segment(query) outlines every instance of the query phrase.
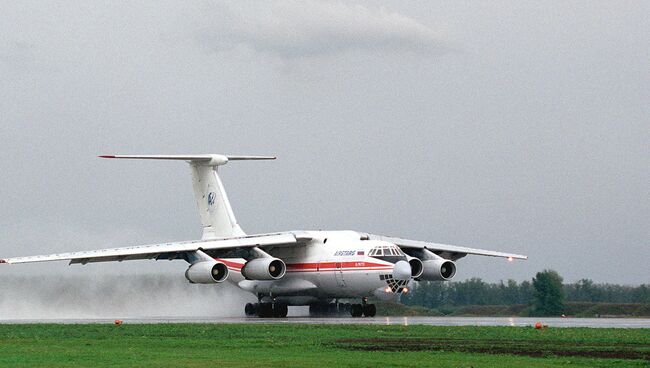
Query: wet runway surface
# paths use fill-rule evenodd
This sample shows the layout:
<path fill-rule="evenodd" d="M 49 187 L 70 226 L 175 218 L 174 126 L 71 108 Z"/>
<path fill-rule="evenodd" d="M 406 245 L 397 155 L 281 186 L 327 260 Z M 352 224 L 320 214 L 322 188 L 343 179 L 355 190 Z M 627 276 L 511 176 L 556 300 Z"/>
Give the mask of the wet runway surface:
<path fill-rule="evenodd" d="M 140 317 L 128 318 L 120 318 L 125 324 L 134 323 L 154 324 L 161 323 L 200 323 L 223 324 L 252 323 L 269 324 L 324 324 L 333 325 L 337 324 L 346 325 L 364 324 L 368 325 L 406 325 L 453 326 L 532 326 L 539 322 L 550 327 L 579 327 L 602 328 L 650 328 L 650 319 L 606 318 L 547 318 L 541 317 L 535 318 L 513 317 L 385 317 L 363 318 L 325 318 L 291 317 L 277 319 L 273 318 L 269 319 L 237 317 L 154 317 L 146 318 Z M 0 324 L 39 323 L 85 324 L 94 323 L 114 323 L 115 319 L 20 319 L 4 320 L 0 319 Z"/>

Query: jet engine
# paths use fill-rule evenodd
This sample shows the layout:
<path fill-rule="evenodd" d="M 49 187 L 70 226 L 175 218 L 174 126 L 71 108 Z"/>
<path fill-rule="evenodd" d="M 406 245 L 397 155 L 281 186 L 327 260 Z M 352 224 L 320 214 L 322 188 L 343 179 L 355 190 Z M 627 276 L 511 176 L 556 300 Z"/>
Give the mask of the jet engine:
<path fill-rule="evenodd" d="M 247 279 L 252 280 L 276 280 L 282 278 L 286 272 L 286 264 L 281 260 L 277 258 L 267 257 L 256 258 L 246 262 L 241 271 L 242 275 Z"/>
<path fill-rule="evenodd" d="M 424 271 L 424 267 L 423 263 L 420 259 L 415 257 L 407 256 L 408 262 L 411 267 L 411 277 L 414 278 L 419 278 L 422 274 Z"/>
<path fill-rule="evenodd" d="M 185 277 L 192 283 L 204 284 L 221 283 L 227 279 L 229 272 L 227 267 L 224 263 L 213 260 L 207 260 L 194 263 L 185 271 Z"/>
<path fill-rule="evenodd" d="M 433 281 L 447 281 L 454 277 L 456 271 L 456 267 L 454 262 L 443 258 L 427 260 L 423 261 L 423 271 L 419 277 L 420 280 Z"/>

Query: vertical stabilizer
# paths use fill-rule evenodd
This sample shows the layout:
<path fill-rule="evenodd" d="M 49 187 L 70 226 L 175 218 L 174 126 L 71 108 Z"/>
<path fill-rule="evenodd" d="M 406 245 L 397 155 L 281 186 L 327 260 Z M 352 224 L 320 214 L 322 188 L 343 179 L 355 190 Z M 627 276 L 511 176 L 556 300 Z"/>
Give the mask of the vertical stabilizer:
<path fill-rule="evenodd" d="M 132 159 L 177 160 L 189 161 L 191 172 L 193 189 L 203 229 L 202 239 L 228 238 L 246 235 L 237 222 L 223 185 L 217 173 L 218 166 L 224 165 L 230 161 L 239 160 L 258 160 L 275 159 L 275 157 L 267 156 L 228 156 L 211 154 L 209 155 L 108 155 L 99 157 L 106 158 Z"/>
<path fill-rule="evenodd" d="M 203 239 L 223 238 L 246 235 L 238 224 L 233 212 L 222 183 L 217 173 L 217 166 L 210 166 L 192 162 L 190 165 L 191 169 L 193 189 L 203 228 Z"/>

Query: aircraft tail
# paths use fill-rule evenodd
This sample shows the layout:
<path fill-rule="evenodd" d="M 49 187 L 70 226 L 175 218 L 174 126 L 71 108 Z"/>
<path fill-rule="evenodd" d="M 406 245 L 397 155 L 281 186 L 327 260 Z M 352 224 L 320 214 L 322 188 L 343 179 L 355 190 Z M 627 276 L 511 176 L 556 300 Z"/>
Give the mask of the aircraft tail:
<path fill-rule="evenodd" d="M 203 227 L 202 239 L 226 238 L 245 235 L 236 219 L 222 183 L 217 173 L 217 168 L 231 161 L 242 160 L 271 160 L 276 158 L 272 156 L 240 156 L 209 154 L 202 155 L 102 155 L 101 158 L 132 159 L 173 160 L 186 161 L 190 164 L 194 194 Z"/>

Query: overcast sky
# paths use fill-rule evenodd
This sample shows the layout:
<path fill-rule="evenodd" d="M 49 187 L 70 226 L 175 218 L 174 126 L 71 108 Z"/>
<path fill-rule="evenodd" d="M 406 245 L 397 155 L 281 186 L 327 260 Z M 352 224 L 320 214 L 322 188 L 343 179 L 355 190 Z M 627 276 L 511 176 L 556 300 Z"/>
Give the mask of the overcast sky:
<path fill-rule="evenodd" d="M 568 282 L 588 277 L 600 282 L 639 284 L 650 281 L 650 2 L 401 2 L 266 1 L 262 2 L 0 2 L 0 256 L 15 256 L 199 238 L 200 225 L 192 194 L 188 168 L 180 162 L 113 162 L 95 158 L 102 153 L 176 154 L 181 153 L 276 154 L 278 161 L 230 163 L 220 172 L 241 226 L 249 233 L 304 229 L 347 229 L 526 254 L 530 261 L 509 263 L 495 258 L 468 257 L 458 261 L 458 278 L 529 279 L 542 269 L 556 269 Z M 67 267 L 66 263 L 3 267 L 2 272 L 15 274 L 91 272 L 185 272 L 183 262 L 138 262 Z"/>

